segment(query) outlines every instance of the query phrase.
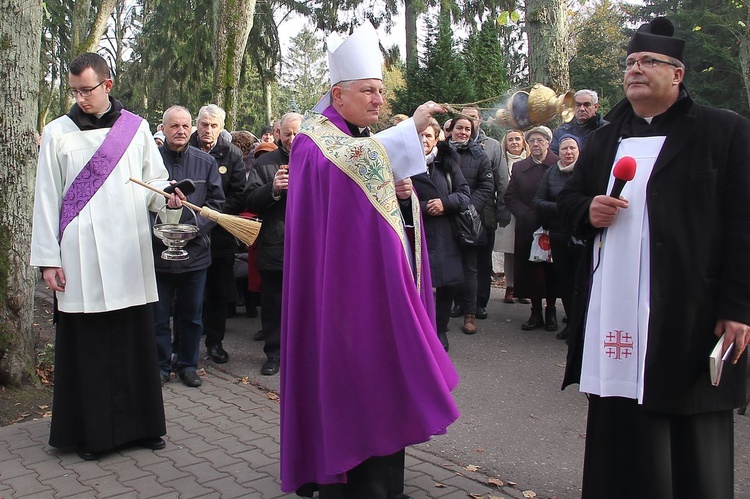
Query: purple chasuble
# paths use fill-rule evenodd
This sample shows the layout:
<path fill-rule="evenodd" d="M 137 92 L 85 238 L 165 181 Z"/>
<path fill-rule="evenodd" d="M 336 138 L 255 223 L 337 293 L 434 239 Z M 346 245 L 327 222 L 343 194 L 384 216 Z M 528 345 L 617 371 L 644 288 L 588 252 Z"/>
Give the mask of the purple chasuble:
<path fill-rule="evenodd" d="M 434 325 L 434 307 L 425 237 L 421 237 L 421 294 L 418 290 L 401 237 L 384 216 L 374 207 L 363 188 L 325 157 L 313 140 L 301 130 L 295 139 L 290 160 L 290 183 L 287 197 L 282 314 L 281 389 L 281 472 L 282 490 L 289 493 L 308 483 L 328 484 L 346 482 L 346 472 L 372 456 L 385 456 L 444 432 L 460 416 L 450 391 L 458 384 L 458 375 L 437 337 Z M 339 129 L 350 135 L 345 122 L 331 106 L 323 114 Z"/>
<path fill-rule="evenodd" d="M 127 149 L 141 124 L 142 118 L 122 108 L 119 117 L 111 128 L 102 144 L 78 174 L 66 192 L 62 202 L 59 227 L 59 239 L 61 240 L 66 227 L 80 212 L 104 183 L 117 165 Z"/>

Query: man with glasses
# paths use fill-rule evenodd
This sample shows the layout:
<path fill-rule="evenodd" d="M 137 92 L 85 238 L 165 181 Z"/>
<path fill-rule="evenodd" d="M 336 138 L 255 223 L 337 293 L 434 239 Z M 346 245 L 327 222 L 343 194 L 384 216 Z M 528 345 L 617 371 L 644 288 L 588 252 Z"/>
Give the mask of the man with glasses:
<path fill-rule="evenodd" d="M 685 41 L 673 37 L 674 27 L 666 18 L 657 18 L 639 28 L 628 45 L 624 79 L 625 98 L 607 115 L 609 125 L 593 132 L 579 158 L 573 174 L 557 200 L 562 223 L 588 245 L 586 265 L 580 265 L 570 326 L 569 349 L 564 386 L 580 382 L 580 390 L 589 395 L 589 405 L 582 498 L 726 498 L 734 496 L 733 409 L 744 403 L 747 362 L 746 346 L 750 337 L 750 221 L 750 122 L 731 111 L 710 108 L 693 102 L 683 82 Z M 636 161 L 635 177 L 625 185 L 620 198 L 608 196 L 614 183 L 613 166 L 626 155 Z M 709 370 L 709 355 L 720 340 L 722 351 L 734 344 L 717 386 L 713 386 Z"/>
<path fill-rule="evenodd" d="M 579 142 L 583 144 L 587 136 L 593 131 L 607 124 L 599 112 L 598 94 L 593 90 L 583 89 L 578 91 L 574 94 L 575 108 L 575 114 L 574 119 L 567 123 L 564 123 L 555 130 L 552 140 L 550 144 L 550 148 L 555 154 L 559 154 L 559 139 L 565 135 L 572 135 L 580 139 Z"/>
<path fill-rule="evenodd" d="M 55 387 L 49 444 L 54 447 L 73 448 L 83 460 L 97 459 L 97 455 L 129 443 L 156 450 L 164 447 L 165 421 L 158 368 L 152 304 L 158 300 L 148 210 L 156 211 L 164 205 L 164 198 L 128 181 L 131 176 L 161 188 L 168 186 L 168 175 L 146 122 L 125 110 L 120 102 L 110 96 L 113 83 L 106 61 L 95 53 L 84 53 L 71 61 L 69 78 L 70 94 L 76 101 L 68 113 L 47 125 L 43 131 L 36 182 L 31 264 L 40 268 L 47 286 L 56 293 Z M 169 206 L 180 207 L 178 196 L 171 195 Z"/>

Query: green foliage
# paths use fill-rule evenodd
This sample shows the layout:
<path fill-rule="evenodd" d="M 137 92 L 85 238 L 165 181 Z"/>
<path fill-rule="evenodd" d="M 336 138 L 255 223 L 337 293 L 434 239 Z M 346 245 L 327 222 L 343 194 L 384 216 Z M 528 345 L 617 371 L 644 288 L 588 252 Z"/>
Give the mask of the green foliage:
<path fill-rule="evenodd" d="M 717 2 L 706 0 L 650 1 L 641 11 L 643 17 L 649 19 L 657 15 L 666 15 L 675 25 L 675 36 L 686 40 L 685 61 L 686 69 L 685 84 L 695 101 L 717 107 L 731 109 L 746 117 L 750 117 L 750 110 L 739 58 L 739 39 L 746 39 L 750 34 L 741 19 L 747 20 L 747 2 Z"/>
<path fill-rule="evenodd" d="M 313 107 L 327 90 L 329 79 L 325 52 L 323 48 L 323 41 L 317 33 L 306 27 L 292 39 L 288 49 L 288 55 L 282 67 L 280 102 L 281 106 L 280 113 L 292 111 L 304 114 Z"/>
<path fill-rule="evenodd" d="M 396 98 L 394 102 L 394 113 L 401 113 L 410 114 L 422 103 L 428 100 L 450 103 L 461 103 L 472 102 L 476 100 L 476 90 L 473 80 L 469 75 L 463 55 L 458 51 L 456 43 L 453 38 L 453 30 L 447 15 L 439 15 L 435 21 L 428 23 L 428 37 L 425 47 L 425 54 L 420 63 L 420 67 L 413 71 L 406 71 L 406 87 L 396 91 Z"/>
<path fill-rule="evenodd" d="M 489 19 L 481 25 L 481 30 L 470 35 L 466 42 L 463 53 L 466 67 L 472 69 L 469 73 L 477 95 L 481 100 L 504 94 L 509 88 L 506 75 L 507 67 L 504 52 L 501 45 L 499 29 L 494 20 Z"/>
<path fill-rule="evenodd" d="M 570 63 L 570 73 L 571 85 L 574 90 L 587 89 L 595 90 L 599 94 L 600 102 L 600 111 L 604 114 L 625 96 L 622 86 L 623 74 L 619 67 L 619 61 L 625 54 L 629 36 L 622 31 L 627 22 L 627 17 L 620 5 L 609 0 L 600 0 L 593 4 L 588 4 L 574 15 L 571 22 L 571 34 L 575 51 Z"/>

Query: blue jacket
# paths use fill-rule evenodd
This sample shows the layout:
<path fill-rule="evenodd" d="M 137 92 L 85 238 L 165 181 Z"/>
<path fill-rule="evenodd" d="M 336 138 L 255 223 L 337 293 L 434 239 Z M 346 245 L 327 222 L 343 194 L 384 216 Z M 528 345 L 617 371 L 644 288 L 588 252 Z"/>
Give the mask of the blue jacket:
<path fill-rule="evenodd" d="M 180 152 L 171 151 L 166 144 L 159 149 L 166 168 L 169 173 L 169 179 L 178 181 L 189 178 L 195 182 L 196 191 L 187 197 L 189 202 L 200 207 L 206 206 L 220 212 L 225 200 L 221 184 L 221 179 L 216 161 L 213 157 L 191 146 Z M 161 252 L 167 248 L 159 238 L 154 237 L 153 246 L 155 258 L 155 272 L 178 273 L 204 269 L 211 265 L 211 231 L 216 223 L 196 213 L 196 217 L 199 228 L 198 235 L 186 245 L 185 249 L 189 254 L 189 259 L 180 261 L 169 261 L 161 258 Z M 181 222 L 192 223 L 193 216 L 187 208 L 182 209 Z"/>

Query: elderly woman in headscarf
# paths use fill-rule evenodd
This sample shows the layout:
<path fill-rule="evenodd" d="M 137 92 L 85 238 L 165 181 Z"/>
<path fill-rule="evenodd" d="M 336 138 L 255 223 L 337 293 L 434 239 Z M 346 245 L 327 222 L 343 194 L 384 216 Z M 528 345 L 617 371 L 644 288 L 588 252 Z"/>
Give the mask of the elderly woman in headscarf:
<path fill-rule="evenodd" d="M 556 275 L 557 287 L 557 294 L 561 298 L 566 316 L 570 314 L 573 283 L 577 262 L 583 248 L 582 242 L 572 237 L 570 233 L 563 228 L 558 216 L 556 203 L 558 195 L 572 174 L 581 149 L 581 143 L 579 138 L 570 134 L 564 134 L 559 141 L 559 147 L 560 159 L 557 164 L 546 171 L 540 182 L 535 196 L 533 200 L 533 205 L 541 219 L 543 227 L 549 232 L 553 266 Z M 555 335 L 559 339 L 566 339 L 568 335 L 567 327 Z"/>
<path fill-rule="evenodd" d="M 497 228 L 494 247 L 494 251 L 503 252 L 504 256 L 503 262 L 506 288 L 504 299 L 505 303 L 514 303 L 514 253 L 515 229 L 516 221 L 514 216 L 511 216 L 511 220 L 508 226 Z M 515 129 L 507 130 L 501 145 L 508 167 L 509 175 L 511 178 L 514 164 L 527 158 L 529 154 L 528 144 L 526 143 L 523 132 Z M 518 301 L 528 303 L 527 299 L 523 298 Z"/>
<path fill-rule="evenodd" d="M 530 149 L 530 157 L 516 163 L 505 196 L 505 204 L 516 218 L 514 254 L 515 286 L 515 296 L 530 299 L 532 308 L 529 320 L 522 324 L 522 330 L 532 330 L 542 327 L 549 331 L 557 331 L 555 276 L 551 264 L 544 262 L 530 262 L 529 257 L 534 233 L 541 225 L 541 220 L 533 206 L 532 202 L 544 173 L 559 161 L 559 157 L 548 149 L 552 136 L 550 129 L 544 126 L 539 126 L 526 132 L 525 137 Z M 546 309 L 543 314 L 542 298 L 546 298 Z"/>
<path fill-rule="evenodd" d="M 454 294 L 454 286 L 463 283 L 462 252 L 454 235 L 450 217 L 466 209 L 470 201 L 470 190 L 459 166 L 458 154 L 444 141 L 438 141 L 440 126 L 436 120 L 430 119 L 429 126 L 421 133 L 426 159 L 426 173 L 412 177 L 413 186 L 420 203 L 426 236 L 432 283 L 435 290 L 436 326 L 438 338 L 447 352 L 449 348 L 447 333 L 451 306 Z"/>

